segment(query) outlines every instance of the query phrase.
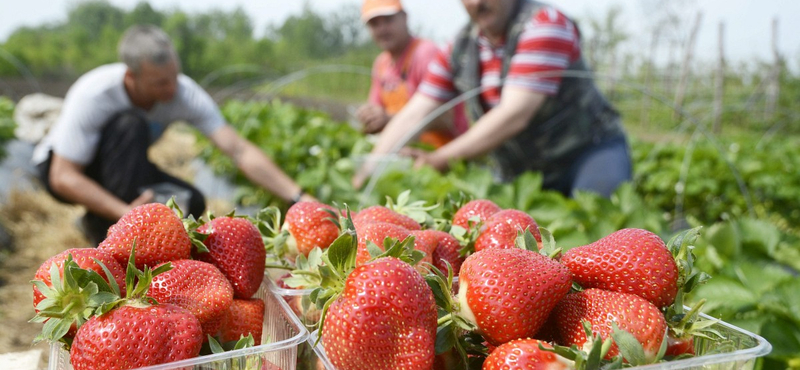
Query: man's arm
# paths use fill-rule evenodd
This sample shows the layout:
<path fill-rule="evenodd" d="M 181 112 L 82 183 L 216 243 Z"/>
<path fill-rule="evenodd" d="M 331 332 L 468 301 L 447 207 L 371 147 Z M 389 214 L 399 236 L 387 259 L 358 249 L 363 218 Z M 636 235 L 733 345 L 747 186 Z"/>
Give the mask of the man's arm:
<path fill-rule="evenodd" d="M 405 137 L 430 113 L 442 104 L 442 103 L 421 94 L 417 93 L 411 99 L 390 121 L 380 135 L 378 140 L 371 153 L 372 156 L 380 156 L 389 153 Z M 362 186 L 364 181 L 374 171 L 374 165 L 366 163 L 357 172 L 353 179 L 353 185 L 358 188 Z"/>
<path fill-rule="evenodd" d="M 293 201 L 301 192 L 301 188 L 257 147 L 242 137 L 229 125 L 224 125 L 213 133 L 210 137 L 211 141 L 224 153 L 232 159 L 237 166 L 251 181 L 287 201 Z M 308 195 L 303 195 L 301 200 L 310 200 L 315 199 Z"/>
<path fill-rule="evenodd" d="M 111 220 L 117 220 L 134 207 L 152 200 L 153 195 L 151 191 L 145 192 L 132 202 L 128 204 L 110 193 L 99 184 L 84 174 L 84 167 L 53 153 L 52 156 L 49 177 L 52 190 L 66 200 L 86 207 L 88 211 Z"/>
<path fill-rule="evenodd" d="M 465 133 L 426 157 L 425 162 L 440 170 L 446 169 L 449 161 L 455 159 L 471 159 L 488 153 L 526 128 L 530 120 L 538 110 L 546 98 L 544 94 L 513 86 L 503 88 L 500 104 L 492 109 L 484 115 Z"/>

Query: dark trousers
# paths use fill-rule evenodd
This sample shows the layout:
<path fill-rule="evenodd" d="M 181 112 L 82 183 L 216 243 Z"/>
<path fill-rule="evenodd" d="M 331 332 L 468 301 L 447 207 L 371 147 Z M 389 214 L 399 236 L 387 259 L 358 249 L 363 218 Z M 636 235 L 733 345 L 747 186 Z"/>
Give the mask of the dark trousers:
<path fill-rule="evenodd" d="M 165 182 L 174 184 L 191 192 L 187 210 L 183 208 L 183 212 L 199 218 L 205 210 L 205 200 L 200 191 L 186 182 L 169 175 L 157 168 L 147 157 L 147 151 L 151 141 L 149 127 L 145 118 L 132 111 L 125 111 L 112 117 L 103 129 L 97 151 L 92 162 L 85 169 L 85 174 L 105 189 L 125 202 L 130 203 L 140 195 L 142 191 L 152 185 Z M 107 219 L 101 216 L 88 212 L 82 221 L 86 236 L 93 245 L 97 245 L 105 238 L 108 229 L 116 220 Z M 61 202 L 70 203 L 53 191 L 50 182 L 50 171 L 51 157 L 39 165 L 40 177 L 48 192 Z"/>
<path fill-rule="evenodd" d="M 568 169 L 552 181 L 543 183 L 543 188 L 559 191 L 566 196 L 573 196 L 576 190 L 588 191 L 596 193 L 607 198 L 623 183 L 632 179 L 632 162 L 626 138 L 622 135 L 590 146 L 579 155 L 566 168 Z"/>

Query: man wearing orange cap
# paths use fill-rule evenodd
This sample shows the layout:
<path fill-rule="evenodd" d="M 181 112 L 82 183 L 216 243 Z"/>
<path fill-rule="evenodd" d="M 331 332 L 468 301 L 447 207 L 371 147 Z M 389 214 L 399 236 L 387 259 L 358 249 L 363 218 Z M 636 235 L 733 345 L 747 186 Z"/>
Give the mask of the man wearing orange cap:
<path fill-rule="evenodd" d="M 361 19 L 367 25 L 374 41 L 383 51 L 375 60 L 372 71 L 372 81 L 368 101 L 357 110 L 356 115 L 366 133 L 376 133 L 381 131 L 394 114 L 400 111 L 414 93 L 427 71 L 429 62 L 433 61 L 438 52 L 436 45 L 430 41 L 414 37 L 410 34 L 407 22 L 407 16 L 399 0 L 365 0 L 362 6 Z M 457 105 L 455 109 L 437 118 L 427 131 L 421 134 L 420 141 L 439 147 L 467 129 L 468 125 L 463 107 Z"/>

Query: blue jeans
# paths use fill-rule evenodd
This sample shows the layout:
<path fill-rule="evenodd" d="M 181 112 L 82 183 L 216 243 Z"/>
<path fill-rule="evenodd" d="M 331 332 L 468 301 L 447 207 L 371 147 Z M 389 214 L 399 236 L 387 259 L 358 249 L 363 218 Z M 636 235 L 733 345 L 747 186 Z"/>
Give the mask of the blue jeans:
<path fill-rule="evenodd" d="M 544 184 L 544 188 L 556 190 L 568 196 L 573 196 L 576 190 L 589 191 L 594 192 L 605 197 L 609 197 L 621 183 L 632 180 L 632 162 L 625 136 L 619 136 L 590 146 L 574 160 L 567 171 L 559 178 L 548 184 Z"/>

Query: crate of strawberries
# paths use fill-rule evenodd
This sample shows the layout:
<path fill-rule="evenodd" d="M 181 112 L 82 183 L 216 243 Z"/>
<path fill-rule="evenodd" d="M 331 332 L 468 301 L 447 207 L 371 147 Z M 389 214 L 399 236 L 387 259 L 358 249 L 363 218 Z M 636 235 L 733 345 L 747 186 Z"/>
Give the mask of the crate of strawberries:
<path fill-rule="evenodd" d="M 299 345 L 305 345 L 308 331 L 292 312 L 285 301 L 271 292 L 265 272 L 265 250 L 257 220 L 232 214 L 200 220 L 184 217 L 178 208 L 168 202 L 169 206 L 158 203 L 144 204 L 133 209 L 110 228 L 106 239 L 95 248 L 72 248 L 52 257 L 42 264 L 33 280 L 35 316 L 32 321 L 43 323 L 42 334 L 36 339 L 51 341 L 49 370 L 176 369 L 295 369 Z"/>
<path fill-rule="evenodd" d="M 589 244 L 562 250 L 549 232 L 526 213 L 512 209 L 502 209 L 489 200 L 481 199 L 452 204 L 446 219 L 436 219 L 400 201 L 358 210 L 338 209 L 316 202 L 297 203 L 287 211 L 285 222 L 273 222 L 273 245 L 267 253 L 293 271 L 274 275 L 283 298 L 304 297 L 293 311 L 301 316 L 311 308 L 316 314 L 309 340 L 320 359 L 318 366 L 331 370 L 372 369 L 606 369 L 623 368 L 662 369 L 753 368 L 758 357 L 769 354 L 772 346 L 762 337 L 701 313 L 705 300 L 688 294 L 711 277 L 694 267 L 693 243 L 702 229 L 684 230 L 666 241 L 646 229 L 621 229 Z"/>

